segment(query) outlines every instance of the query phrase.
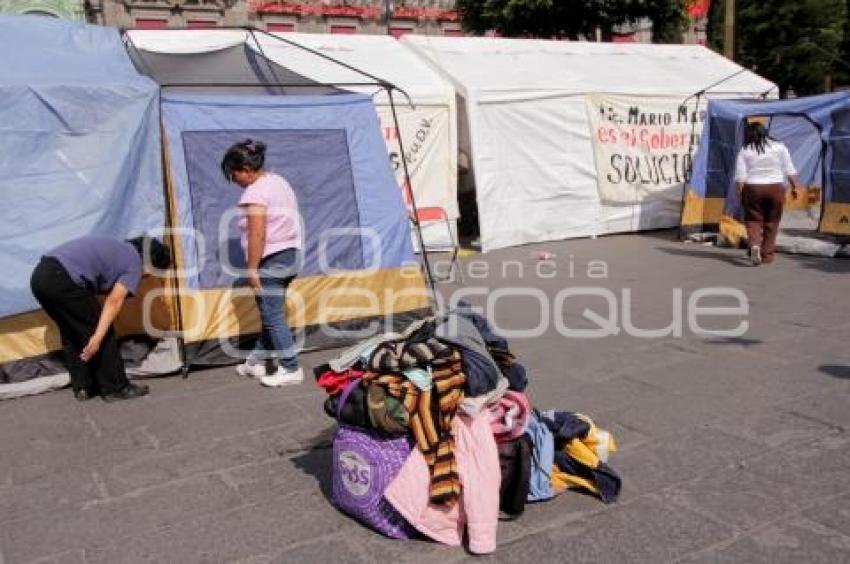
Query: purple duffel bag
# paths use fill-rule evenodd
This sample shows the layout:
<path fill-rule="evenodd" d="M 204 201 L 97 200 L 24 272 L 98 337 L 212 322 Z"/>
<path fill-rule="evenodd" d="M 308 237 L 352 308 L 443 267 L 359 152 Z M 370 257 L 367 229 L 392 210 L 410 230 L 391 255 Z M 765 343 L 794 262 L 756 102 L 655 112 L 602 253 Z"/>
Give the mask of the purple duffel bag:
<path fill-rule="evenodd" d="M 410 454 L 411 448 L 409 437 L 385 438 L 369 430 L 347 425 L 341 421 L 341 411 L 353 389 L 360 384 L 360 378 L 350 383 L 342 393 L 337 408 L 337 418 L 338 428 L 333 441 L 332 480 L 332 502 L 341 510 L 366 525 L 391 538 L 408 539 L 415 535 L 416 531 L 383 497 L 384 491 L 396 476 Z"/>

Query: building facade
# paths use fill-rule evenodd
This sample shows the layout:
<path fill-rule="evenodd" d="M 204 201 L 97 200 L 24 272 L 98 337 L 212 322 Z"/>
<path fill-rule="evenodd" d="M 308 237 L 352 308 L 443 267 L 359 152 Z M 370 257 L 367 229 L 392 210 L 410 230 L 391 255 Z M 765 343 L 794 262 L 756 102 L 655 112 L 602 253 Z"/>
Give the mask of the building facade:
<path fill-rule="evenodd" d="M 207 28 L 247 25 L 274 32 L 288 31 L 349 34 L 353 33 L 402 35 L 409 33 L 452 36 L 463 35 L 454 0 L 0 0 L 0 12 L 34 13 L 80 20 L 123 28 L 167 28 L 172 27 Z M 696 0 L 691 7 L 690 24 L 684 35 L 684 43 L 705 43 L 705 22 L 710 0 Z M 613 42 L 651 42 L 651 25 L 648 21 L 619 28 L 612 38 Z"/>
<path fill-rule="evenodd" d="M 390 34 L 398 36 L 408 33 L 439 35 L 461 35 L 461 27 L 452 0 L 202 0 L 87 0 L 90 21 L 124 28 L 213 27 L 249 25 L 269 31 L 289 31 L 327 33 L 343 33 Z"/>
<path fill-rule="evenodd" d="M 83 0 L 0 0 L 0 13 L 33 14 L 64 18 L 78 20 L 85 20 L 85 14 Z"/>

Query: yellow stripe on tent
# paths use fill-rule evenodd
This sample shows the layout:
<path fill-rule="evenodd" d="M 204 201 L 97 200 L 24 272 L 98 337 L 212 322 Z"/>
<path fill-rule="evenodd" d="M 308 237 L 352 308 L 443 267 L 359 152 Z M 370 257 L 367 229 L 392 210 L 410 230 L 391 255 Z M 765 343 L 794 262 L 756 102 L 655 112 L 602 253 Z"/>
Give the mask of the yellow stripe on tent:
<path fill-rule="evenodd" d="M 811 187 L 804 187 L 796 191 L 797 197 L 795 198 L 791 190 L 786 191 L 784 206 L 784 211 L 802 211 L 817 210 L 821 205 L 822 195 L 822 191 L 820 187 L 813 186 Z"/>
<path fill-rule="evenodd" d="M 43 355 L 62 348 L 57 328 L 42 310 L 10 317 L 0 320 L 0 363 L 4 363 Z M 170 331 L 176 327 L 174 314 L 175 310 L 169 298 L 169 291 L 164 289 L 168 282 L 152 277 L 144 277 L 136 296 L 127 301 L 115 323 L 115 328 L 119 336 L 146 334 L 145 326 L 146 322 L 158 331 Z M 143 315 L 145 298 L 150 291 L 147 321 Z"/>
<path fill-rule="evenodd" d="M 0 363 L 8 362 L 45 354 L 50 351 L 60 349 L 61 345 L 57 328 L 42 310 L 10 317 L 0 320 L 0 331 L 2 335 L 0 349 Z"/>
<path fill-rule="evenodd" d="M 287 291 L 287 320 L 292 327 L 312 326 L 424 309 L 431 307 L 430 296 L 419 268 L 417 266 L 375 271 L 355 271 L 296 279 Z M 260 332 L 260 322 L 252 289 L 241 288 L 183 291 L 181 297 L 185 341 L 189 343 Z"/>
<path fill-rule="evenodd" d="M 725 207 L 725 198 L 704 198 L 698 195 L 692 190 L 687 190 L 681 224 L 685 226 L 692 225 L 719 224 Z"/>
<path fill-rule="evenodd" d="M 358 271 L 296 279 L 287 291 L 287 316 L 292 326 L 299 327 L 352 320 L 425 309 L 431 306 L 430 295 L 418 266 L 374 271 Z M 251 289 L 246 288 L 191 291 L 183 289 L 181 296 L 185 339 L 188 343 L 255 333 L 260 331 L 259 317 Z M 138 296 L 127 301 L 115 325 L 120 336 L 145 334 L 169 331 L 176 329 L 174 299 L 167 282 L 154 278 L 144 278 Z M 0 320 L 0 364 L 43 355 L 62 348 L 57 328 L 41 310 Z M 147 316 L 143 315 L 145 300 L 150 304 Z"/>
<path fill-rule="evenodd" d="M 850 203 L 841 203 L 829 202 L 824 207 L 820 231 L 826 233 L 838 235 L 850 235 Z"/>
<path fill-rule="evenodd" d="M 702 198 L 692 190 L 688 190 L 685 200 L 685 204 L 682 217 L 682 225 L 686 226 L 693 225 L 720 224 L 723 219 L 725 207 L 725 198 Z M 819 187 L 806 187 L 797 191 L 797 198 L 793 197 L 790 190 L 786 192 L 785 211 L 804 210 L 818 208 L 823 193 Z M 845 225 L 845 232 L 850 229 L 850 225 Z M 826 204 L 830 206 L 839 204 Z"/>

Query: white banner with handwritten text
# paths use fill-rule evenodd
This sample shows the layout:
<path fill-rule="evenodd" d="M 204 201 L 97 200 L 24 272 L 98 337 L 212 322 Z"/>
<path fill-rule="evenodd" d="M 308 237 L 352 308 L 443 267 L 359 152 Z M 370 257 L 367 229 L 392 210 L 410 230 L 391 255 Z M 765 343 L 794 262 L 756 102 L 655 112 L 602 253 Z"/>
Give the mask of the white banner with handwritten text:
<path fill-rule="evenodd" d="M 682 99 L 604 95 L 588 96 L 588 110 L 597 172 L 600 200 L 613 204 L 636 204 L 648 198 L 680 198 L 693 156 L 696 152 L 705 116 L 705 101 L 698 105 L 695 98 L 683 104 Z"/>

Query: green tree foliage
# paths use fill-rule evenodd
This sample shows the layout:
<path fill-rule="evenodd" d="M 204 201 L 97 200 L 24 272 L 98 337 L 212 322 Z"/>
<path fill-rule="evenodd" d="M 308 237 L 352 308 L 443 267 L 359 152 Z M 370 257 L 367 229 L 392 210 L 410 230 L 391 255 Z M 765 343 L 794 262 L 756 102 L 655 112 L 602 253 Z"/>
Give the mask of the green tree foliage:
<path fill-rule="evenodd" d="M 847 73 L 842 47 L 848 48 L 844 41 L 848 15 L 848 0 L 787 0 L 768 2 L 760 0 L 736 0 L 735 61 L 776 83 L 783 97 L 791 87 L 799 95 L 824 92 L 834 73 Z M 722 51 L 723 43 L 725 0 L 713 0 L 709 19 L 708 32 L 710 46 Z"/>
<path fill-rule="evenodd" d="M 683 38 L 682 33 L 689 22 L 686 13 L 690 0 L 646 0 L 638 7 L 641 11 L 639 17 L 645 17 L 652 22 L 652 42 L 657 43 L 681 43 Z"/>
<path fill-rule="evenodd" d="M 850 0 L 846 0 L 846 16 L 844 21 L 843 34 L 843 38 L 836 63 L 833 69 L 833 85 L 846 87 L 850 86 Z"/>
<path fill-rule="evenodd" d="M 723 41 L 725 4 L 724 0 L 712 0 L 710 4 L 707 20 L 706 32 L 707 38 L 707 46 L 712 49 L 718 52 L 723 52 Z"/>
<path fill-rule="evenodd" d="M 646 18 L 653 23 L 653 40 L 657 42 L 676 42 L 681 40 L 682 31 L 686 23 L 685 10 L 690 0 L 457 0 L 456 7 L 460 13 L 462 24 L 467 31 L 480 34 L 491 30 L 508 37 L 566 38 L 570 39 L 595 38 L 597 29 L 601 31 L 603 37 L 610 37 L 616 26 Z"/>

